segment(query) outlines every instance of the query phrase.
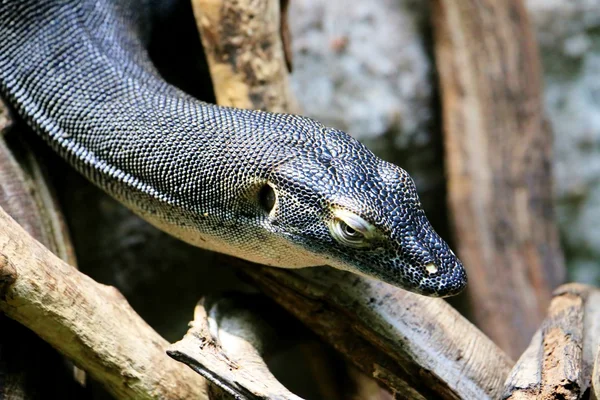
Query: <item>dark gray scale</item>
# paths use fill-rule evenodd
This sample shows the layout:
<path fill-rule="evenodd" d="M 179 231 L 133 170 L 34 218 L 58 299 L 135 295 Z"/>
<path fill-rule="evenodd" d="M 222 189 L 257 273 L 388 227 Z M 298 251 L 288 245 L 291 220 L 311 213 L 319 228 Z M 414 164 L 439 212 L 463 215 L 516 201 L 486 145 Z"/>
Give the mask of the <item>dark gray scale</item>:
<path fill-rule="evenodd" d="M 85 176 L 153 224 L 193 244 L 282 268 L 325 264 L 374 277 L 415 292 L 437 296 L 454 294 L 466 286 L 466 276 L 461 264 L 429 224 L 421 208 L 413 182 L 404 170 L 378 159 L 367 148 L 344 133 L 305 117 L 219 107 L 198 101 L 165 82 L 156 71 L 146 52 L 153 10 L 151 1 L 0 0 L 0 91 L 21 116 L 59 153 Z"/>

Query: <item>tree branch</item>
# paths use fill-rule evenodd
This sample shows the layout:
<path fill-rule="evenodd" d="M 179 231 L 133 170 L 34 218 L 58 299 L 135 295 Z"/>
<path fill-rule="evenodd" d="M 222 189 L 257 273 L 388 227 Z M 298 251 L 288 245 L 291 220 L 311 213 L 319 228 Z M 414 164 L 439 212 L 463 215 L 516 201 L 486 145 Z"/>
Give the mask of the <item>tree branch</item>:
<path fill-rule="evenodd" d="M 169 347 L 168 354 L 175 359 L 186 364 L 210 381 L 237 399 L 259 399 L 302 400 L 289 391 L 272 375 L 263 359 L 266 349 L 276 337 L 274 329 L 270 327 L 261 311 L 248 309 L 248 301 L 252 301 L 251 296 L 246 296 L 243 302 L 234 298 L 211 301 L 201 300 L 196 307 L 190 329 L 183 339 Z"/>
<path fill-rule="evenodd" d="M 72 265 L 76 265 L 73 248 L 58 204 L 43 172 L 42 161 L 32 153 L 31 146 L 23 140 L 24 128 L 15 124 L 4 103 L 0 99 L 0 204 L 20 225 L 57 255 Z M 85 373 L 77 368 L 71 368 L 58 353 L 36 335 L 25 327 L 1 314 L 0 347 L 0 398 L 7 397 L 15 400 L 36 398 L 43 394 L 52 397 L 76 397 L 85 384 Z M 17 274 L 9 266 L 3 271 L 8 274 L 0 278 L 0 286 L 7 286 Z M 0 288 L 0 298 L 4 295 Z"/>
<path fill-rule="evenodd" d="M 300 270 L 285 270 L 266 267 L 248 266 L 243 270 L 262 291 L 274 299 L 309 327 L 365 373 L 405 398 L 433 398 L 456 399 L 461 398 L 494 399 L 500 395 L 503 383 L 513 362 L 482 333 L 443 300 L 417 295 L 371 279 L 356 276 L 345 272 L 323 267 Z"/>
<path fill-rule="evenodd" d="M 247 109 L 260 109 L 275 112 L 294 112 L 298 108 L 292 95 L 288 80 L 288 73 L 282 40 L 280 2 L 270 0 L 242 0 L 234 1 L 212 0 L 192 0 L 192 5 L 208 62 L 218 104 Z"/>
<path fill-rule="evenodd" d="M 205 381 L 186 367 L 170 359 L 165 353 L 168 343 L 149 327 L 132 309 L 120 293 L 113 288 L 101 285 L 60 260 L 25 232 L 16 222 L 0 209 L 0 252 L 1 256 L 0 275 L 4 277 L 3 296 L 0 300 L 0 310 L 10 317 L 28 327 L 100 382 L 117 398 L 138 399 L 206 399 Z"/>

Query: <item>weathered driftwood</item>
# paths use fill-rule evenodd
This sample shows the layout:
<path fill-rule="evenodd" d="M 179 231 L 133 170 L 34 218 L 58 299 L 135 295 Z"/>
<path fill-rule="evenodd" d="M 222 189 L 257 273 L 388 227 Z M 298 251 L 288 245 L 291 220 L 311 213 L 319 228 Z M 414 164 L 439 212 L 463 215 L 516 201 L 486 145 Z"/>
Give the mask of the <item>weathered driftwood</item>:
<path fill-rule="evenodd" d="M 203 299 L 196 308 L 190 330 L 183 339 L 169 347 L 168 354 L 175 359 L 186 364 L 206 378 L 211 383 L 208 390 L 211 400 L 235 398 L 288 399 L 301 399 L 277 381 L 270 371 L 265 361 L 282 350 L 287 350 L 290 343 L 299 344 L 294 340 L 290 340 L 290 336 L 295 337 L 298 323 L 288 314 L 269 299 L 260 294 L 228 293 L 227 297 L 211 297 Z M 313 368 L 308 367 L 311 379 L 319 381 L 317 398 L 324 398 L 334 400 L 391 399 L 391 395 L 379 387 L 376 382 L 348 364 L 347 376 L 344 366 L 333 371 L 331 361 L 322 354 L 321 344 L 311 341 L 302 345 Z"/>
<path fill-rule="evenodd" d="M 600 290 L 580 284 L 568 284 L 557 289 L 548 311 L 548 316 L 534 336 L 530 345 L 514 367 L 506 384 L 504 398 L 512 400 L 538 399 L 542 400 L 559 399 L 580 399 L 583 394 L 591 385 L 595 353 L 600 342 Z"/>
<path fill-rule="evenodd" d="M 203 300 L 198 303 L 190 329 L 183 339 L 169 347 L 168 354 L 175 359 L 186 364 L 227 393 L 239 399 L 279 399 L 302 400 L 287 389 L 272 375 L 263 359 L 267 346 L 276 339 L 276 334 L 259 312 L 248 309 L 246 305 L 235 299 L 222 299 L 215 302 Z"/>
<path fill-rule="evenodd" d="M 480 399 L 497 398 L 501 393 L 503 383 L 512 365 L 512 361 L 483 334 L 443 300 L 425 297 L 407 292 L 384 283 L 328 268 L 317 268 L 291 271 L 258 266 L 254 268 L 248 266 L 243 270 L 263 292 L 272 297 L 363 371 L 404 398 L 443 398 L 447 399 L 468 398 Z"/>
<path fill-rule="evenodd" d="M 206 399 L 205 387 L 207 382 L 183 365 L 172 360 L 164 353 L 168 344 L 134 312 L 120 293 L 113 288 L 99 284 L 59 259 L 33 238 L 2 210 L 0 212 L 0 311 L 29 328 L 69 358 L 107 388 L 115 397 L 125 399 Z"/>
<path fill-rule="evenodd" d="M 249 109 L 259 109 L 277 112 L 288 112 L 296 110 L 296 104 L 293 98 L 288 80 L 288 73 L 282 40 L 280 2 L 276 1 L 264 0 L 259 1 L 251 0 L 225 1 L 221 0 L 192 0 L 194 12 L 212 77 L 218 104 Z"/>
<path fill-rule="evenodd" d="M 435 54 L 440 78 L 450 214 L 459 255 L 465 264 L 469 277 L 469 293 L 476 322 L 498 345 L 514 357 L 520 354 L 541 322 L 553 289 L 564 281 L 564 268 L 553 211 L 551 154 L 552 144 L 551 134 L 543 115 L 540 65 L 536 45 L 522 0 L 432 0 L 433 25 L 435 30 Z"/>
<path fill-rule="evenodd" d="M 511 360 L 478 330 L 442 300 L 427 298 L 409 293 L 385 284 L 327 268 L 292 271 L 249 265 L 238 260 L 222 257 L 225 262 L 244 265 L 242 271 L 253 278 L 256 285 L 310 327 L 366 374 L 373 377 L 403 398 L 496 398 L 501 394 L 502 386 L 512 364 Z M 270 44 L 279 41 L 277 12 L 270 11 L 267 30 L 259 30 L 259 25 L 248 31 L 248 15 L 253 15 L 252 22 L 258 17 L 258 10 L 273 10 L 278 2 L 273 0 L 255 1 L 252 8 L 241 8 L 247 1 L 233 2 L 195 0 L 196 15 L 207 53 L 212 61 L 211 72 L 215 91 L 229 93 L 229 82 L 231 71 L 244 71 L 245 59 L 258 60 L 262 59 L 262 49 L 257 45 L 264 40 Z M 236 77 L 236 95 L 217 95 L 218 100 L 221 105 L 242 105 L 246 107 L 272 109 L 261 102 L 253 103 L 251 94 L 256 81 L 253 76 L 239 73 Z M 283 56 L 274 54 L 268 60 L 275 60 L 280 66 L 261 69 L 265 81 L 287 82 L 287 78 L 281 81 L 279 73 L 286 73 Z M 272 93 L 278 110 L 286 110 L 289 88 L 280 88 Z M 240 7 L 235 10 L 237 25 L 232 31 L 224 28 L 233 17 L 226 13 L 234 4 Z M 226 50 L 233 47 L 243 49 L 233 57 Z M 277 44 L 271 48 L 280 50 L 281 46 Z"/>
<path fill-rule="evenodd" d="M 57 203 L 49 188 L 39 162 L 22 138 L 23 131 L 15 125 L 15 132 L 7 133 L 9 127 L 13 126 L 13 120 L 0 99 L 0 205 L 30 233 L 56 254 L 75 266 L 74 252 Z M 15 399 L 24 399 L 37 398 L 43 394 L 50 397 L 73 397 L 81 388 L 73 379 L 73 368 L 69 369 L 60 355 L 46 343 L 28 329 L 4 316 L 0 316 L 0 398 Z M 76 369 L 76 378 L 81 384 L 86 380 L 81 370 Z"/>

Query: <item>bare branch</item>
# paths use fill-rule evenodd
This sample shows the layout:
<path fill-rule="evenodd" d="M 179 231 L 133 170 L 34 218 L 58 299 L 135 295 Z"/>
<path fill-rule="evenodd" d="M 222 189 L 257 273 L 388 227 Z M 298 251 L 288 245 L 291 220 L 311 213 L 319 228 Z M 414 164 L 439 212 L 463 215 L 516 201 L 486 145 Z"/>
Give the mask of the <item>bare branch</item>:
<path fill-rule="evenodd" d="M 484 399 L 498 397 L 513 362 L 482 333 L 443 300 L 426 297 L 407 292 L 384 283 L 323 267 L 300 270 L 284 270 L 266 267 L 245 266 L 242 273 L 250 276 L 258 287 L 292 313 L 363 371 L 405 398 L 443 398 L 447 399 L 470 398 Z"/>
<path fill-rule="evenodd" d="M 504 395 L 504 399 L 578 399 L 590 387 L 595 353 L 600 339 L 600 290 L 580 284 L 568 284 L 558 288 L 548 310 L 548 316 L 534 336 L 530 345 L 514 367 L 507 382 Z"/>
<path fill-rule="evenodd" d="M 192 0 L 195 17 L 209 65 L 218 104 L 249 109 L 259 109 L 277 112 L 295 112 L 297 107 L 290 90 L 280 24 L 281 16 L 279 0 L 239 0 L 234 2 L 219 0 Z"/>
<path fill-rule="evenodd" d="M 15 126 L 6 106 L 0 98 L 0 205 L 25 229 L 53 252 L 72 265 L 76 265 L 74 253 L 59 206 L 43 172 L 42 160 L 34 155 L 23 136 L 23 127 Z M 68 368 L 63 358 L 53 349 L 30 330 L 2 315 L 0 316 L 2 328 L 0 332 L 0 374 L 3 383 L 0 389 L 0 398 L 25 399 L 38 397 L 42 394 L 52 397 L 68 397 L 74 395 L 84 386 L 85 373 L 78 368 Z M 15 275 L 0 277 L 0 281 L 16 279 L 16 269 Z M 5 274 L 12 269 L 10 265 L 4 269 Z M 0 283 L 0 299 L 4 295 Z M 5 282 L 5 288 L 13 283 Z M 73 380 L 73 371 L 78 383 Z M 10 127 L 11 132 L 3 136 Z"/>
<path fill-rule="evenodd" d="M 16 270 L 16 278 L 9 286 L 5 285 L 4 298 L 0 299 L 0 310 L 35 332 L 100 382 L 117 398 L 138 399 L 205 399 L 205 381 L 186 367 L 170 359 L 165 353 L 168 343 L 146 324 L 132 309 L 120 293 L 113 288 L 101 285 L 60 260 L 25 232 L 4 210 L 0 210 L 0 253 L 4 261 L 0 269 L 0 276 L 15 276 L 12 270 Z"/>
<path fill-rule="evenodd" d="M 168 354 L 175 359 L 188 365 L 194 370 L 236 398 L 245 399 L 302 400 L 290 392 L 272 375 L 263 359 L 264 349 L 275 336 L 273 331 L 260 315 L 230 300 L 225 299 L 212 304 L 203 300 L 196 306 L 194 317 L 190 330 L 182 340 L 169 347 Z"/>

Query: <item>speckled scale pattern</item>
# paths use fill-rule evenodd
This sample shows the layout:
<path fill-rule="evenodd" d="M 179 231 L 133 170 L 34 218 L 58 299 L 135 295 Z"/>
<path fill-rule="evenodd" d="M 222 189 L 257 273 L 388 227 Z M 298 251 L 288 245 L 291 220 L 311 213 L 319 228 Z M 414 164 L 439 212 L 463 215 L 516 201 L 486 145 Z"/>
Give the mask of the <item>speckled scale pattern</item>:
<path fill-rule="evenodd" d="M 418 293 L 441 297 L 459 292 L 467 284 L 464 268 L 442 239 L 432 229 L 421 208 L 413 182 L 404 170 L 378 159 L 367 148 L 344 133 L 305 117 L 219 107 L 196 100 L 163 81 L 152 65 L 145 50 L 153 12 L 150 1 L 0 0 L 0 89 L 4 97 L 47 142 L 85 176 L 153 224 L 190 243 L 257 262 L 286 268 L 327 265 L 377 278 Z M 335 240 L 327 227 L 337 208 L 351 211 L 373 225 L 379 234 L 366 248 L 350 248 Z M 270 213 L 262 209 L 257 195 L 264 184 L 274 187 L 278 200 Z M 433 273 L 425 268 L 432 263 L 437 268 Z"/>

